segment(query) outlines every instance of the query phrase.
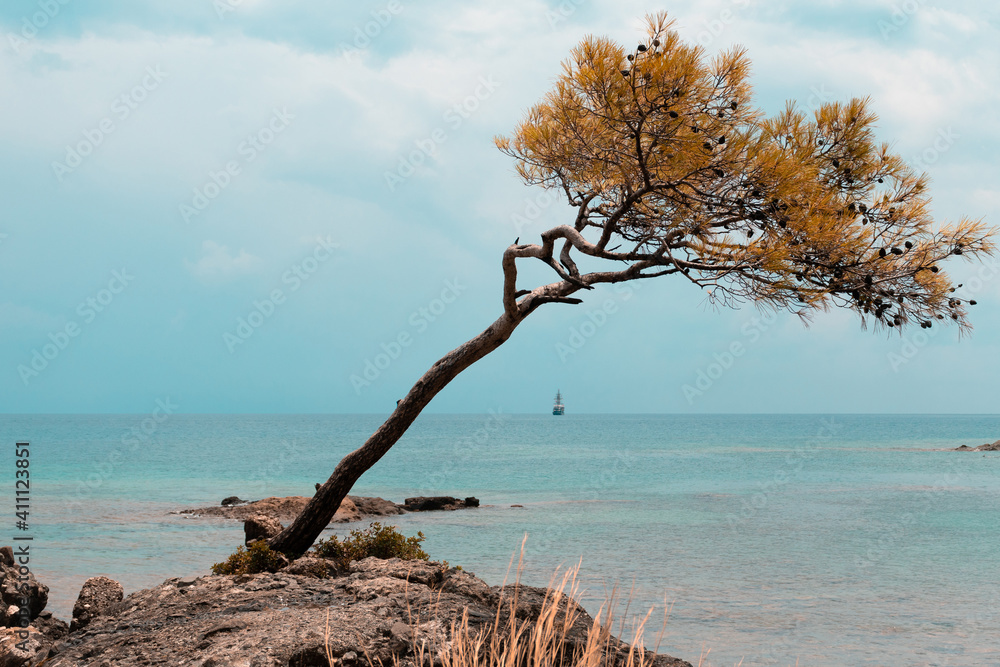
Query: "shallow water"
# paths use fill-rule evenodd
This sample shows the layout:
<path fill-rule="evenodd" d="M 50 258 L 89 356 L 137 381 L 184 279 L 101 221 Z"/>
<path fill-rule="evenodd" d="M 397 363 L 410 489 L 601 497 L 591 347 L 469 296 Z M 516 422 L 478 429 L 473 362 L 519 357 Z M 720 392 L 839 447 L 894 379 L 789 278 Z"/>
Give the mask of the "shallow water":
<path fill-rule="evenodd" d="M 1000 438 L 1000 416 L 531 416 L 491 415 L 423 416 L 398 445 L 358 483 L 353 494 L 382 496 L 400 502 L 405 496 L 435 494 L 479 497 L 485 506 L 478 510 L 398 516 L 392 521 L 408 534 L 423 531 L 430 556 L 459 564 L 493 584 L 502 582 L 512 555 L 528 533 L 523 581 L 545 585 L 556 567 L 576 564 L 581 557 L 585 604 L 592 613 L 615 584 L 632 597 L 631 612 L 673 604 L 661 650 L 697 663 L 701 651 L 712 649 L 706 665 L 804 665 L 1000 665 L 1000 577 L 994 564 L 1000 549 L 1000 455 L 945 451 L 962 444 L 977 445 Z M 50 610 L 66 619 L 83 580 L 102 573 L 120 580 L 129 592 L 177 576 L 204 572 L 240 544 L 243 530 L 238 523 L 171 515 L 170 510 L 217 504 L 224 496 L 310 495 L 342 456 L 362 442 L 382 421 L 378 416 L 173 416 L 158 424 L 136 415 L 101 416 L 1 416 L 0 427 L 4 442 L 31 441 L 33 571 L 51 587 Z"/>

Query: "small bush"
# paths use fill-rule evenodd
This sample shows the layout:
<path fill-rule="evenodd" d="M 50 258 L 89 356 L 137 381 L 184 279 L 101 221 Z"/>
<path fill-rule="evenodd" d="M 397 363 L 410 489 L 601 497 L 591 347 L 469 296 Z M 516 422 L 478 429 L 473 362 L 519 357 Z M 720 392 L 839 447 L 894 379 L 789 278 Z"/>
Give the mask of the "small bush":
<path fill-rule="evenodd" d="M 264 572 L 275 572 L 287 564 L 287 560 L 278 552 L 272 550 L 264 540 L 259 540 L 254 542 L 247 548 L 240 546 L 235 553 L 230 555 L 226 561 L 214 564 L 211 569 L 214 574 L 227 575 L 254 574 Z"/>
<path fill-rule="evenodd" d="M 429 560 L 429 555 L 421 549 L 420 544 L 426 539 L 421 531 L 414 537 L 406 537 L 397 531 L 395 526 L 383 526 L 378 522 L 374 522 L 365 530 L 358 529 L 352 530 L 349 537 L 341 541 L 334 535 L 329 540 L 321 539 L 315 545 L 316 556 L 333 560 L 341 567 L 346 569 L 352 560 L 360 560 L 372 556 L 383 559 L 396 558 L 407 560 Z"/>

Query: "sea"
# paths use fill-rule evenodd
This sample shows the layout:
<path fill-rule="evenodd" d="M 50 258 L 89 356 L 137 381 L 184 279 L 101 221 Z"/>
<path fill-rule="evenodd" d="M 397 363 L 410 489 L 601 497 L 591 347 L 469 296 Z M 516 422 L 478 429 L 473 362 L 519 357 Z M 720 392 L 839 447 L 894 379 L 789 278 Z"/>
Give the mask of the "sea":
<path fill-rule="evenodd" d="M 421 495 L 476 496 L 480 508 L 390 517 L 406 535 L 425 534 L 424 550 L 495 584 L 512 581 L 521 559 L 521 582 L 544 586 L 569 568 L 578 568 L 579 599 L 592 615 L 611 599 L 627 639 L 650 611 L 642 637 L 647 646 L 701 665 L 1000 665 L 1000 453 L 951 452 L 958 445 L 974 446 L 1000 439 L 1000 415 L 515 415 L 496 410 L 481 415 L 422 415 L 390 452 L 359 480 L 352 493 L 395 500 Z M 90 576 L 105 575 L 120 581 L 128 593 L 174 577 L 205 573 L 243 542 L 238 522 L 176 514 L 178 510 L 216 505 L 227 496 L 255 499 L 269 496 L 311 495 L 344 455 L 364 442 L 385 417 L 377 415 L 177 415 L 160 411 L 147 415 L 0 415 L 8 506 L 1 544 L 30 544 L 30 569 L 50 587 L 49 610 L 67 621 L 81 585 Z M 27 516 L 15 514 L 16 442 L 29 442 L 30 489 Z M 334 525 L 337 535 L 368 524 Z"/>

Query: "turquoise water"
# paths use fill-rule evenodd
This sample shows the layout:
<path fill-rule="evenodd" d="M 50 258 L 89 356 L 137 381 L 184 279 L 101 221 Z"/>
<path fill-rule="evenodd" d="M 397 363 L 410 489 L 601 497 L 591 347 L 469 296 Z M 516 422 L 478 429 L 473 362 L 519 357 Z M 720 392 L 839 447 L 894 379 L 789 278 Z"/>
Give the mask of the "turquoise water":
<path fill-rule="evenodd" d="M 962 444 L 977 445 L 1000 438 L 1000 416 L 528 416 L 497 414 L 423 417 L 384 459 L 361 479 L 353 493 L 394 499 L 421 494 L 476 495 L 486 507 L 472 511 L 410 515 L 393 520 L 405 533 L 425 532 L 430 556 L 461 565 L 492 583 L 502 582 L 511 556 L 527 532 L 525 582 L 545 585 L 556 567 L 582 562 L 585 607 L 595 612 L 606 591 L 617 584 L 631 600 L 631 612 L 673 604 L 661 649 L 697 664 L 699 655 L 710 648 L 709 665 L 911 665 L 1000 665 L 1000 456 L 942 451 Z M 142 415 L 52 416 L 0 416 L 0 434 L 11 450 L 7 464 L 13 472 L 15 440 L 31 441 L 33 569 L 52 589 L 50 609 L 65 619 L 84 579 L 101 573 L 118 579 L 129 591 L 159 583 L 167 577 L 204 572 L 242 541 L 240 524 L 167 514 L 170 510 L 217 504 L 224 496 L 310 495 L 343 454 L 360 444 L 382 421 L 379 416 L 170 416 L 160 423 Z M 9 536 L 15 535 L 12 499 Z"/>

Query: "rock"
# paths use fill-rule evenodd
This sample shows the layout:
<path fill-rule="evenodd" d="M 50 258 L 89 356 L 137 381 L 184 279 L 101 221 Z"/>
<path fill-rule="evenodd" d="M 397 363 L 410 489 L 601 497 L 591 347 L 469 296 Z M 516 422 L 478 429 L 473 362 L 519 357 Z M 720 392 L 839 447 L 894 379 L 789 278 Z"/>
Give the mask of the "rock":
<path fill-rule="evenodd" d="M 262 515 L 283 522 L 292 522 L 311 499 L 303 496 L 290 496 L 288 497 L 271 497 L 255 501 L 241 501 L 242 504 L 224 504 L 234 497 L 228 498 L 219 506 L 180 510 L 177 514 L 228 518 L 243 521 L 253 516 Z M 342 503 L 331 523 L 343 523 L 362 520 L 371 516 L 383 516 L 401 514 L 406 511 L 403 507 L 385 499 L 347 496 Z"/>
<path fill-rule="evenodd" d="M 362 518 L 376 516 L 388 516 L 404 514 L 406 511 L 404 507 L 391 501 L 376 497 L 360 497 L 348 496 L 347 499 L 352 501 L 357 510 L 362 516 Z"/>
<path fill-rule="evenodd" d="M 74 632 L 89 625 L 96 618 L 103 616 L 113 616 L 119 609 L 119 604 L 124 596 L 124 589 L 120 583 L 107 577 L 100 576 L 91 578 L 85 581 L 73 609 L 73 617 L 70 626 L 70 632 Z"/>
<path fill-rule="evenodd" d="M 253 542 L 262 539 L 266 540 L 277 535 L 283 530 L 283 526 L 278 520 L 268 516 L 262 514 L 249 517 L 244 522 L 245 544 L 249 545 Z"/>
<path fill-rule="evenodd" d="M 446 496 L 408 498 L 403 506 L 382 498 L 346 496 L 330 523 L 356 522 L 374 517 L 391 516 L 413 511 L 454 510 L 480 506 L 479 498 L 471 497 L 460 499 Z M 310 499 L 303 496 L 271 497 L 251 502 L 232 496 L 223 500 L 220 506 L 181 510 L 174 513 L 195 516 L 221 517 L 243 521 L 260 516 L 286 523 L 293 521 L 301 512 Z M 259 537 L 258 533 L 254 533 L 253 540 Z"/>
<path fill-rule="evenodd" d="M 286 566 L 282 571 L 288 574 L 297 575 L 320 579 L 323 579 L 339 575 L 339 571 L 335 564 L 331 561 L 323 558 L 316 558 L 308 556 L 303 556 Z"/>
<path fill-rule="evenodd" d="M 65 622 L 54 617 L 50 611 L 43 611 L 35 620 L 32 624 L 37 629 L 46 637 L 50 640 L 55 641 L 63 639 L 69 632 L 69 625 Z"/>
<path fill-rule="evenodd" d="M 989 451 L 1000 451 L 1000 439 L 998 441 L 981 445 L 973 448 L 963 445 L 955 449 L 955 451 L 974 451 L 978 452 Z"/>
<path fill-rule="evenodd" d="M 439 497 L 417 497 L 405 499 L 404 504 L 405 509 L 412 512 L 442 510 L 454 510 L 469 507 L 479 507 L 479 500 L 473 497 L 462 500 L 453 497 L 445 496 Z"/>
<path fill-rule="evenodd" d="M 497 618 L 506 624 L 513 606 L 515 616 L 530 624 L 537 620 L 547 591 L 524 586 L 491 587 L 468 572 L 445 569 L 440 563 L 370 558 L 352 563 L 350 570 L 324 579 L 292 572 L 295 564 L 279 572 L 240 577 L 214 575 L 202 577 L 182 590 L 171 579 L 156 588 L 135 592 L 127 597 L 117 618 L 96 617 L 85 631 L 71 634 L 54 656 L 50 656 L 45 667 L 130 667 L 143 664 L 225 665 L 259 667 L 296 666 L 327 666 L 327 644 L 337 666 L 358 667 L 371 663 L 414 665 L 413 646 L 423 646 L 431 657 L 449 645 L 453 623 L 467 614 L 470 632 L 488 632 Z M 559 641 L 571 649 L 584 642 L 592 621 L 570 598 L 563 598 L 556 616 L 570 610 L 581 611 L 567 636 Z M 652 667 L 690 667 L 689 663 L 647 652 L 646 663 Z M 623 644 L 612 638 L 606 641 L 616 665 L 622 667 Z M 519 603 L 512 606 L 514 592 Z"/>
<path fill-rule="evenodd" d="M 46 648 L 47 642 L 45 637 L 34 627 L 30 626 L 26 628 L 6 628 L 0 631 L 0 667 L 19 667 L 26 665 L 36 657 L 41 658 L 40 654 L 48 652 Z"/>
<path fill-rule="evenodd" d="M 9 546 L 5 546 L 0 549 L 0 625 L 7 627 L 19 627 L 22 623 L 21 613 L 23 596 L 27 598 L 26 609 L 29 621 L 33 621 L 44 609 L 48 601 L 49 588 L 36 580 L 33 573 L 28 573 L 24 580 L 19 571 L 20 566 L 15 560 L 15 549 Z M 11 607 L 15 607 L 14 613 L 10 612 Z"/>

